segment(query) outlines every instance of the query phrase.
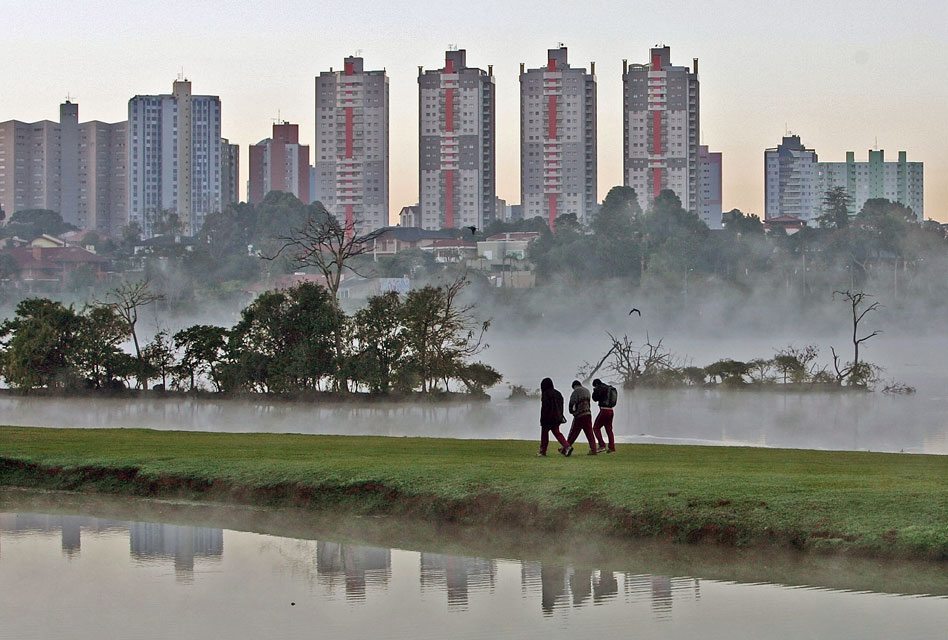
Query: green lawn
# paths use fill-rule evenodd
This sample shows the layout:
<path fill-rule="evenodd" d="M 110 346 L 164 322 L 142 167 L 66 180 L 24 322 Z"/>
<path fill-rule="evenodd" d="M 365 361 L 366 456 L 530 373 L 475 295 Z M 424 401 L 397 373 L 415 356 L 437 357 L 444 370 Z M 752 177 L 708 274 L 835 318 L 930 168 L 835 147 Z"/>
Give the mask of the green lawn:
<path fill-rule="evenodd" d="M 535 458 L 536 443 L 519 441 L 207 433 L 112 429 L 104 430 L 0 427 L 0 484 L 155 495 L 182 495 L 249 502 L 305 503 L 313 506 L 408 514 L 426 518 L 567 530 L 591 523 L 619 535 L 646 535 L 691 542 L 706 541 L 730 544 L 774 544 L 892 556 L 948 560 L 948 457 L 873 453 L 620 444 L 616 454 L 589 457 L 580 446 L 572 458 Z"/>

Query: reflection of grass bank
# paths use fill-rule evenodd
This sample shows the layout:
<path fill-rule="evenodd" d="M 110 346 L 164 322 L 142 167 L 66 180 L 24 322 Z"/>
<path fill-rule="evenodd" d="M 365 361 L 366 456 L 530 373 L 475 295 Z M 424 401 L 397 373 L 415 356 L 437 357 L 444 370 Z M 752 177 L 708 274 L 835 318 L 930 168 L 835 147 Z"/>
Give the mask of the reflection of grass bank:
<path fill-rule="evenodd" d="M 146 495 L 222 499 L 254 504 L 291 505 L 372 513 L 394 513 L 450 522 L 511 525 L 537 531 L 596 531 L 624 536 L 649 536 L 683 542 L 709 542 L 730 545 L 776 545 L 807 549 L 948 560 L 948 457 L 740 448 L 620 445 L 616 455 L 532 458 L 534 445 L 528 442 L 253 434 L 222 434 L 136 430 L 60 430 L 3 427 L 0 431 L 0 484 Z"/>

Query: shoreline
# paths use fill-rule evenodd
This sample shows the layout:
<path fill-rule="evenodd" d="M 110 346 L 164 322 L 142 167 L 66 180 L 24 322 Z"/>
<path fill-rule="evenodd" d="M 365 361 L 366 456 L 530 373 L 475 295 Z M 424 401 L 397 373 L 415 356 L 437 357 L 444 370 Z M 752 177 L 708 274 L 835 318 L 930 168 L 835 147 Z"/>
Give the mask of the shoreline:
<path fill-rule="evenodd" d="M 0 427 L 0 486 L 61 490 L 154 498 L 174 498 L 363 515 L 388 515 L 456 525 L 476 525 L 557 534 L 578 534 L 591 530 L 624 540 L 648 538 L 685 544 L 748 548 L 775 548 L 866 557 L 945 562 L 948 558 L 948 460 L 945 456 L 677 445 L 619 445 L 617 454 L 589 457 L 579 445 L 573 458 L 535 458 L 535 442 L 520 441 L 155 431 L 136 429 L 67 429 Z"/>

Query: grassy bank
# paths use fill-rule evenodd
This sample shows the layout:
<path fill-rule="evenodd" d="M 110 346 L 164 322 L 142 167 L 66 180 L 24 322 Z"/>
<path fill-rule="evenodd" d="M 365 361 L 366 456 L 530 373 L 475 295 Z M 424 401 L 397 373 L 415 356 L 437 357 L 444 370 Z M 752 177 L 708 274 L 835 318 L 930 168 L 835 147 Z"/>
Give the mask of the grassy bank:
<path fill-rule="evenodd" d="M 589 457 L 579 448 L 572 459 L 533 457 L 536 444 L 518 441 L 480 441 L 435 439 L 172 432 L 129 430 L 44 429 L 1 427 L 0 432 L 0 485 L 83 490 L 151 496 L 180 496 L 261 504 L 340 509 L 362 513 L 394 513 L 438 521 L 507 525 L 541 531 L 576 532 L 591 528 L 610 535 L 655 537 L 689 543 L 710 542 L 731 545 L 771 545 L 879 556 L 948 560 L 948 457 L 716 447 L 620 445 L 617 454 Z"/>

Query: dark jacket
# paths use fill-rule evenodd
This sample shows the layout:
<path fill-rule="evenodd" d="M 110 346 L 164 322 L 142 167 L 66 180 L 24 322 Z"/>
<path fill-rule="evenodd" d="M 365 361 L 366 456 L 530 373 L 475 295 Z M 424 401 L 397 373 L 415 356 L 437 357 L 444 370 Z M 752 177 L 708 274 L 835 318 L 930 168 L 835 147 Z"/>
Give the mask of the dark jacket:
<path fill-rule="evenodd" d="M 591 397 L 592 401 L 597 402 L 600 408 L 609 408 L 604 406 L 604 404 L 608 404 L 609 392 L 609 385 L 605 384 L 601 384 L 599 385 L 594 385 Z"/>
<path fill-rule="evenodd" d="M 540 425 L 545 428 L 557 427 L 565 421 L 563 417 L 564 399 L 561 393 L 553 387 L 552 379 L 546 378 L 541 383 L 541 396 Z"/>

